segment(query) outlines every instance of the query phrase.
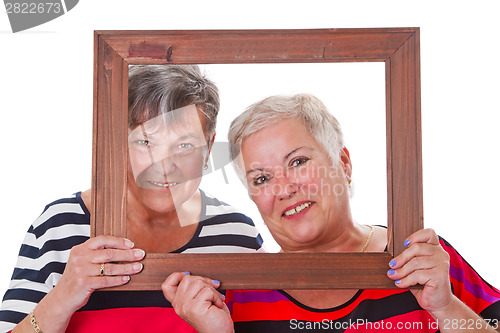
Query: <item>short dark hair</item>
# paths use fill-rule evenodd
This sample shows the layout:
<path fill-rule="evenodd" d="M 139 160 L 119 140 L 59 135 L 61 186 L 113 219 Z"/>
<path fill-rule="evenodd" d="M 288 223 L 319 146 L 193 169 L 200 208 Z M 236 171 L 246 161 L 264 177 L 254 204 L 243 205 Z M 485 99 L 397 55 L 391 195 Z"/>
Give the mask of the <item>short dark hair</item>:
<path fill-rule="evenodd" d="M 206 135 L 208 140 L 215 134 L 216 120 L 220 105 L 218 90 L 215 84 L 203 75 L 197 65 L 131 65 L 129 69 L 128 114 L 128 127 L 132 129 L 164 113 L 194 104 L 200 112 L 204 114 L 206 121 Z"/>

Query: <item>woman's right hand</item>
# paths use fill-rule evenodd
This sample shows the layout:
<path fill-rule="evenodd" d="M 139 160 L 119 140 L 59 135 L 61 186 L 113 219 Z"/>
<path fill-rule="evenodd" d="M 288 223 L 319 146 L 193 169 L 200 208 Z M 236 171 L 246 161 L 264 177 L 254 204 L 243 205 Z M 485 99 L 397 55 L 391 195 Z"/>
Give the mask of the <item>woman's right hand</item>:
<path fill-rule="evenodd" d="M 68 301 L 67 306 L 74 312 L 86 304 L 92 292 L 97 289 L 118 286 L 125 284 L 130 280 L 130 275 L 138 273 L 142 270 L 142 264 L 138 262 L 144 258 L 145 252 L 140 249 L 133 249 L 134 244 L 128 239 L 111 236 L 103 236 L 102 235 L 90 239 L 83 243 L 72 248 L 70 254 L 69 258 L 62 276 L 60 280 L 54 289 L 68 296 Z M 103 274 L 101 277 L 101 264 L 105 264 Z"/>
<path fill-rule="evenodd" d="M 72 248 L 64 271 L 59 282 L 39 303 L 34 310 L 37 322 L 42 331 L 53 332 L 64 332 L 74 312 L 86 304 L 93 291 L 103 288 L 119 286 L 127 283 L 130 279 L 130 275 L 138 273 L 142 270 L 142 264 L 138 262 L 144 258 L 145 252 L 140 249 L 133 249 L 134 244 L 128 239 L 111 236 L 99 236 L 89 239 L 83 243 Z M 28 315 L 13 332 L 33 331 Z M 101 264 L 104 264 L 104 270 L 101 277 Z"/>

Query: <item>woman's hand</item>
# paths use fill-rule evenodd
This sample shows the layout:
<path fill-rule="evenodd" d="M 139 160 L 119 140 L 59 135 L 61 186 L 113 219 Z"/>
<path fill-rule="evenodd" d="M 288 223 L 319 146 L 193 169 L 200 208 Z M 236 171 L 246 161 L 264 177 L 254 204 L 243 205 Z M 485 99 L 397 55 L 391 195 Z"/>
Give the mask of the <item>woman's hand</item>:
<path fill-rule="evenodd" d="M 420 306 L 434 316 L 439 312 L 446 311 L 447 307 L 451 306 L 453 300 L 455 299 L 451 291 L 451 287 L 449 273 L 450 262 L 448 253 L 441 247 L 438 236 L 433 229 L 424 229 L 416 232 L 407 238 L 405 245 L 409 247 L 388 264 L 391 268 L 387 273 L 389 278 L 393 279 L 398 287 L 405 288 L 419 284 L 424 287 L 421 289 L 411 289 Z"/>
<path fill-rule="evenodd" d="M 142 270 L 142 264 L 137 262 L 143 258 L 145 254 L 143 250 L 137 249 L 133 249 L 134 244 L 128 239 L 111 236 L 99 236 L 91 238 L 85 242 L 72 248 L 63 274 L 55 289 L 57 288 L 59 292 L 66 294 L 69 299 L 67 305 L 73 312 L 85 305 L 94 290 L 103 288 L 123 285 L 129 281 L 130 275 L 138 273 Z M 101 276 L 101 264 L 104 264 L 103 274 Z M 114 263 L 116 262 L 126 262 L 124 263 Z"/>
<path fill-rule="evenodd" d="M 419 284 L 424 287 L 419 289 L 411 289 L 420 306 L 431 314 L 438 324 L 441 332 L 460 332 L 464 330 L 452 326 L 442 325 L 454 321 L 475 322 L 474 332 L 495 332 L 494 328 L 490 326 L 477 314 L 468 307 L 459 299 L 452 294 L 449 274 L 450 260 L 448 253 L 441 246 L 437 235 L 433 229 L 424 229 L 416 232 L 407 238 L 405 245 L 409 247 L 389 263 L 390 269 L 387 274 L 389 278 L 393 279 L 398 287 L 405 288 Z"/>
<path fill-rule="evenodd" d="M 141 260 L 145 254 L 143 250 L 133 248 L 134 244 L 129 240 L 111 236 L 97 236 L 71 249 L 67 264 L 60 280 L 56 285 L 39 303 L 34 310 L 37 322 L 41 330 L 45 332 L 64 332 L 74 312 L 86 304 L 93 291 L 98 289 L 123 285 L 130 280 L 130 275 L 138 273 L 142 270 L 142 264 L 136 261 Z M 33 332 L 29 316 L 28 315 L 12 332 Z M 100 268 L 104 268 L 102 274 Z"/>
<path fill-rule="evenodd" d="M 224 302 L 224 296 L 215 289 L 220 286 L 220 282 L 203 277 L 189 275 L 189 273 L 172 273 L 165 281 L 162 285 L 162 289 L 165 296 L 171 303 L 177 314 L 200 333 L 220 333 L 235 332 L 229 310 Z"/>

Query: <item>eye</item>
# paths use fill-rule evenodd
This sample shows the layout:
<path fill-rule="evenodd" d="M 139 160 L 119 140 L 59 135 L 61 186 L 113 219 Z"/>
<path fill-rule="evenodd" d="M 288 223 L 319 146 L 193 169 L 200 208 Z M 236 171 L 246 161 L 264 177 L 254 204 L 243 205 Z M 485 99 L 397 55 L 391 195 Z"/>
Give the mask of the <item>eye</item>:
<path fill-rule="evenodd" d="M 306 157 L 300 157 L 293 159 L 290 163 L 290 167 L 295 167 L 306 164 L 310 159 Z"/>
<path fill-rule="evenodd" d="M 136 140 L 135 143 L 142 146 L 147 146 L 145 147 L 151 146 L 151 142 L 148 140 L 138 139 L 140 140 Z"/>
<path fill-rule="evenodd" d="M 263 184 L 269 181 L 271 177 L 267 175 L 259 175 L 259 176 L 254 178 L 252 182 L 254 186 L 258 186 Z"/>
<path fill-rule="evenodd" d="M 178 148 L 183 149 L 193 148 L 195 146 L 189 143 L 182 143 L 178 145 Z"/>
<path fill-rule="evenodd" d="M 182 155 L 190 155 L 195 150 L 195 146 L 193 144 L 189 143 L 182 143 L 177 145 L 177 154 Z"/>

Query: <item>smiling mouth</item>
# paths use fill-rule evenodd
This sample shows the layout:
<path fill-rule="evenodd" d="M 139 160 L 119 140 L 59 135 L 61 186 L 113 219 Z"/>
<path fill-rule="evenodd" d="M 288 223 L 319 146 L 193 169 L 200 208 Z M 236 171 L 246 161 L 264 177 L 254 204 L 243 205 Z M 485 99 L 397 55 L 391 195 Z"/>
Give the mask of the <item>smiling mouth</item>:
<path fill-rule="evenodd" d="M 168 188 L 176 185 L 180 183 L 177 182 L 165 183 L 156 182 L 154 181 L 150 181 L 148 182 L 156 186 L 164 188 Z"/>
<path fill-rule="evenodd" d="M 291 209 L 285 212 L 282 216 L 292 216 L 298 214 L 304 210 L 309 207 L 314 203 L 312 202 L 306 202 Z"/>

